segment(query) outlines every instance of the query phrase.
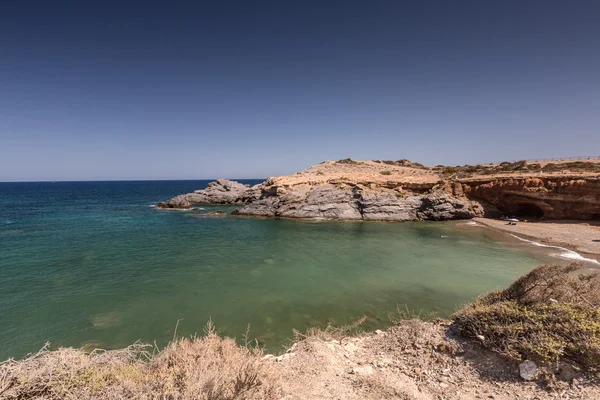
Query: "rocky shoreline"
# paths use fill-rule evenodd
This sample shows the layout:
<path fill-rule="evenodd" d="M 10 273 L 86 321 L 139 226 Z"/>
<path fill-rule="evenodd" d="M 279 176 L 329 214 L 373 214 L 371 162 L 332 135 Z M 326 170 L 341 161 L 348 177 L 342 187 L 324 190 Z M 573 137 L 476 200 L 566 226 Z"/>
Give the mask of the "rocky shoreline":
<path fill-rule="evenodd" d="M 600 161 L 579 166 L 553 167 L 547 171 L 542 167 L 520 163 L 481 167 L 427 167 L 407 161 L 357 161 L 348 160 L 328 161 L 292 175 L 268 178 L 265 182 L 251 187 L 234 181 L 222 179 L 210 183 L 206 189 L 180 195 L 168 201 L 159 203 L 156 208 L 185 209 L 198 205 L 237 205 L 242 207 L 233 213 L 237 215 L 288 218 L 396 221 L 469 219 L 479 217 L 496 217 L 502 214 L 509 214 L 524 219 L 555 219 L 600 220 Z M 466 174 L 460 171 L 475 171 Z"/>

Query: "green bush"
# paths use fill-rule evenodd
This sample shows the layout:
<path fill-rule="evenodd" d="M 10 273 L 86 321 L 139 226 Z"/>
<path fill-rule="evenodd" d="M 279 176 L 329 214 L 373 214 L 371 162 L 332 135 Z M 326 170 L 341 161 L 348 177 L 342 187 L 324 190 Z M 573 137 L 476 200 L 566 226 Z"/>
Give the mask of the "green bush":
<path fill-rule="evenodd" d="M 598 274 L 576 276 L 572 274 L 580 265 L 572 264 L 568 266 L 550 265 L 539 267 L 519 279 L 504 291 L 493 292 L 466 306 L 453 316 L 461 333 L 466 336 L 483 336 L 483 345 L 516 361 L 528 359 L 542 363 L 559 362 L 567 362 L 587 370 L 596 371 L 600 368 L 600 278 Z"/>

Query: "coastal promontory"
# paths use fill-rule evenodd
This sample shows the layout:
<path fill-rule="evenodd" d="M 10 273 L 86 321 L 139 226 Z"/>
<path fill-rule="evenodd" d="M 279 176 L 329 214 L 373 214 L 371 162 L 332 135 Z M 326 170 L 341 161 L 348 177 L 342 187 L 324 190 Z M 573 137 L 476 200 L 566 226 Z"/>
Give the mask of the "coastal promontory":
<path fill-rule="evenodd" d="M 233 181 L 222 179 L 210 183 L 206 189 L 178 196 L 157 206 L 161 208 L 189 208 L 195 205 L 212 204 L 242 205 L 234 213 L 238 215 L 289 218 L 398 221 L 467 219 L 484 216 L 493 217 L 504 214 L 529 219 L 560 219 L 593 220 L 600 219 L 600 160 L 543 162 L 519 162 L 450 167 L 446 166 L 427 167 L 407 160 L 391 161 L 372 160 L 364 161 L 347 159 L 324 162 L 294 174 L 269 178 L 261 184 L 252 187 Z"/>

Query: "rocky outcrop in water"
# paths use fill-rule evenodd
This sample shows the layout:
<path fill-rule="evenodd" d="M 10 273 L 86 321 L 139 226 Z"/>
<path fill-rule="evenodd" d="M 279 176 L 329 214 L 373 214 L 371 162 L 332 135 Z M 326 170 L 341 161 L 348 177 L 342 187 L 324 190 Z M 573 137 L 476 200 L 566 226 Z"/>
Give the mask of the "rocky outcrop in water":
<path fill-rule="evenodd" d="M 222 205 L 243 205 L 256 200 L 261 194 L 261 189 L 262 185 L 256 185 L 252 187 L 238 182 L 224 179 L 219 179 L 216 181 L 209 183 L 206 189 L 196 191 L 192 193 L 184 194 L 177 196 L 166 202 L 161 202 L 157 204 L 156 208 L 164 208 L 187 209 L 195 205 L 209 205 L 213 204 Z"/>
<path fill-rule="evenodd" d="M 303 185 L 291 188 L 273 187 L 265 187 L 261 198 L 236 211 L 236 215 L 246 215 L 276 217 L 314 219 L 375 220 L 384 221 L 439 220 L 461 219 L 484 215 L 480 205 L 465 198 L 458 198 L 447 192 L 443 187 L 435 188 L 429 193 L 423 194 L 406 193 L 387 189 L 372 190 L 358 186 L 322 184 L 317 186 Z"/>
<path fill-rule="evenodd" d="M 587 165 L 580 175 L 567 175 L 555 166 L 550 172 L 543 172 L 539 164 L 533 172 L 527 162 L 517 163 L 518 171 L 506 171 L 499 167 L 474 168 L 462 167 L 458 171 L 476 171 L 463 177 L 454 167 L 426 167 L 415 163 L 384 161 L 358 161 L 347 159 L 336 161 L 328 161 L 291 175 L 270 178 L 262 184 L 252 187 L 221 179 L 210 184 L 206 189 L 178 196 L 157 206 L 163 208 L 189 208 L 196 204 L 223 204 L 244 205 L 234 214 L 238 215 L 314 219 L 374 220 L 391 221 L 468 219 L 473 217 L 506 214 L 529 219 L 563 219 L 600 220 L 600 176 Z"/>

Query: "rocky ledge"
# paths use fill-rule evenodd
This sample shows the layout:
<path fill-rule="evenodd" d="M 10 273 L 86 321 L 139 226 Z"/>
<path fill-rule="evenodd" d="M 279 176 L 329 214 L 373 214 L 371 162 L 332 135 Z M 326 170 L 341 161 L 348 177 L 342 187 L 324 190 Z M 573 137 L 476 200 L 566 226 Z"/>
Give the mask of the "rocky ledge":
<path fill-rule="evenodd" d="M 586 169 L 574 171 L 552 165 L 552 170 L 544 171 L 544 166 L 535 163 L 535 169 L 526 163 L 489 165 L 480 168 L 452 167 L 427 167 L 407 161 L 357 161 L 348 160 L 328 161 L 291 175 L 270 178 L 263 183 L 252 187 L 223 179 L 210 183 L 206 189 L 178 196 L 165 203 L 159 203 L 158 208 L 189 208 L 197 204 L 220 204 L 243 205 L 233 214 L 251 216 L 314 219 L 372 220 L 391 221 L 468 219 L 483 216 L 497 216 L 503 213 L 526 219 L 570 219 L 589 220 L 600 219 L 600 163 L 587 163 Z M 473 173 L 463 174 L 465 170 Z"/>
<path fill-rule="evenodd" d="M 443 184 L 434 186 L 424 193 L 380 188 L 374 189 L 358 184 L 326 183 L 313 186 L 308 184 L 291 187 L 266 186 L 260 198 L 235 212 L 235 214 L 274 217 L 315 219 L 374 220 L 389 221 L 465 219 L 483 215 L 484 211 L 479 203 L 471 201 L 464 197 L 460 198 L 452 195 Z"/>
<path fill-rule="evenodd" d="M 262 190 L 262 184 L 251 186 L 225 179 L 219 179 L 216 181 L 209 183 L 206 189 L 196 191 L 192 193 L 184 194 L 175 197 L 168 201 L 158 203 L 156 207 L 166 209 L 188 209 L 196 205 L 243 205 L 256 200 L 261 196 Z"/>

